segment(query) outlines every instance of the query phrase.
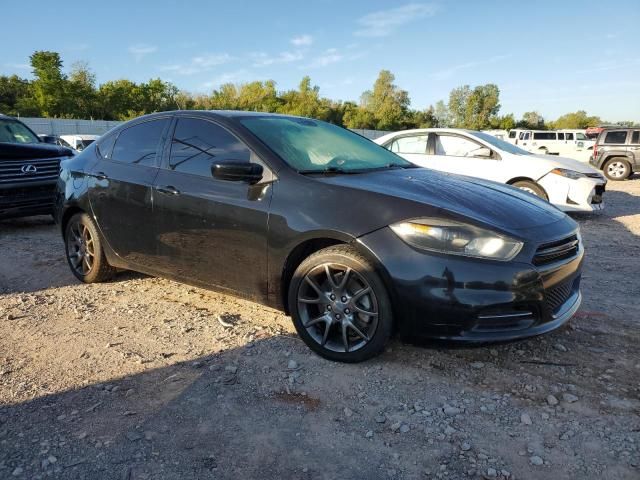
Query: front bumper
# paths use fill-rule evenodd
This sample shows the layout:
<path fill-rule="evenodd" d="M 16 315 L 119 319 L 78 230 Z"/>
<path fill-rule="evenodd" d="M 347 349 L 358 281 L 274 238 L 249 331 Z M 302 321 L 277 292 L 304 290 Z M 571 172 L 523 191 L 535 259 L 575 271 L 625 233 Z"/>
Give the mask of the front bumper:
<path fill-rule="evenodd" d="M 360 238 L 359 242 L 376 256 L 385 269 L 387 283 L 390 288 L 395 315 L 401 337 L 407 341 L 418 341 L 422 339 L 441 339 L 468 342 L 506 341 L 542 334 L 559 327 L 574 315 L 581 303 L 580 280 L 583 255 L 582 247 L 571 257 L 538 267 L 524 261 L 520 255 L 512 262 L 499 262 L 419 251 L 407 245 L 387 227 Z"/>
<path fill-rule="evenodd" d="M 586 177 L 575 180 L 549 173 L 537 181 L 547 193 L 550 202 L 561 210 L 568 212 L 589 212 L 604 210 L 604 203 L 603 198 L 606 185 L 606 179 Z"/>
<path fill-rule="evenodd" d="M 0 218 L 12 218 L 53 213 L 55 190 L 55 182 L 48 182 L 48 184 L 32 185 L 20 188 L 0 189 Z"/>

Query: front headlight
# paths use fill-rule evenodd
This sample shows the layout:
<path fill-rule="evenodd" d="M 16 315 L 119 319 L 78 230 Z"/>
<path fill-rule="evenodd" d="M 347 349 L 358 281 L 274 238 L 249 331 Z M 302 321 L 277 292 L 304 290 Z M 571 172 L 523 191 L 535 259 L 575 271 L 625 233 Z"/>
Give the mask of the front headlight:
<path fill-rule="evenodd" d="M 583 178 L 586 176 L 582 173 L 566 169 L 558 168 L 551 170 L 551 173 L 565 177 L 571 179 L 578 179 Z"/>
<path fill-rule="evenodd" d="M 410 245 L 420 249 L 458 255 L 505 261 L 513 259 L 521 250 L 523 243 L 519 241 L 482 228 L 459 222 L 429 218 L 422 218 L 390 225 L 391 229 L 403 240 Z"/>

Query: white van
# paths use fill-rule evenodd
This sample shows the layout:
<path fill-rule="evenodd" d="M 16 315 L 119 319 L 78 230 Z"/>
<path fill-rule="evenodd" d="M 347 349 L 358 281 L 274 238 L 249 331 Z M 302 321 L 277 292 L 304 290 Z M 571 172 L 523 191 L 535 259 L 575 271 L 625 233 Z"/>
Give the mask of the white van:
<path fill-rule="evenodd" d="M 546 131 L 540 130 L 512 129 L 509 133 L 507 141 L 533 153 L 540 154 L 560 155 L 582 161 L 588 162 L 595 141 L 587 139 L 584 130 L 550 130 Z"/>

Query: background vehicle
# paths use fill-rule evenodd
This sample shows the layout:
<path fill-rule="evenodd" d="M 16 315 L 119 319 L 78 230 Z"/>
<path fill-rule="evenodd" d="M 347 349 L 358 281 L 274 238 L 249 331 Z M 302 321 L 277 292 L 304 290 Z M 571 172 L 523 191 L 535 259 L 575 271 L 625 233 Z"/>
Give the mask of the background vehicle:
<path fill-rule="evenodd" d="M 599 125 L 601 126 L 593 127 L 588 127 L 585 131 L 585 135 L 589 138 L 593 140 L 595 140 L 604 129 L 609 129 L 620 128 L 619 126 L 613 125 Z"/>
<path fill-rule="evenodd" d="M 17 119 L 0 114 L 0 218 L 16 217 L 40 214 L 53 214 L 54 189 L 58 176 L 60 161 L 74 154 L 70 149 L 48 144 L 40 141 L 37 135 L 25 125 Z"/>
<path fill-rule="evenodd" d="M 485 133 L 475 131 L 456 129 L 418 129 L 388 134 L 374 141 L 418 165 L 443 171 L 482 178 L 508 184 L 525 190 L 547 200 L 564 211 L 591 211 L 603 209 L 602 197 L 606 182 L 601 173 L 587 165 L 572 159 L 539 155 L 535 155 Z"/>
<path fill-rule="evenodd" d="M 635 172 L 640 171 L 640 127 L 633 128 L 624 128 L 606 129 L 601 132 L 597 139 L 590 162 L 595 167 L 603 171 L 607 178 L 617 181 L 626 179 Z"/>
<path fill-rule="evenodd" d="M 99 135 L 79 134 L 72 135 L 62 135 L 59 137 L 61 141 L 66 143 L 69 147 L 79 151 L 83 150 L 92 143 L 99 138 Z"/>
<path fill-rule="evenodd" d="M 583 130 L 560 130 L 556 131 L 534 130 L 520 130 L 516 129 L 509 132 L 508 141 L 516 145 L 525 150 L 539 154 L 560 155 L 587 162 L 590 155 L 590 150 L 593 146 L 594 142 L 586 137 Z"/>
<path fill-rule="evenodd" d="M 311 349 L 328 359 L 352 362 L 367 359 L 383 350 L 395 324 L 407 340 L 427 336 L 468 341 L 506 340 L 544 333 L 561 325 L 573 315 L 582 301 L 579 287 L 583 250 L 576 222 L 546 202 L 518 190 L 482 180 L 444 174 L 421 168 L 345 129 L 312 119 L 262 113 L 181 111 L 152 114 L 123 124 L 61 166 L 56 219 L 61 223 L 69 266 L 76 277 L 86 283 L 106 280 L 119 268 L 131 269 L 240 295 L 284 310 L 291 315 L 298 333 Z"/>

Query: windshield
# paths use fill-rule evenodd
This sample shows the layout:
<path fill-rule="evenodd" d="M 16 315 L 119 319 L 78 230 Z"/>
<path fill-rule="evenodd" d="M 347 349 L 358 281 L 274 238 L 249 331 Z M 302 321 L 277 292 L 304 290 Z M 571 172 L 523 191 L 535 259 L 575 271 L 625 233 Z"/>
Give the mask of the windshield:
<path fill-rule="evenodd" d="M 413 164 L 380 146 L 350 131 L 325 122 L 303 118 L 291 117 L 265 117 L 240 118 L 240 122 L 292 167 L 301 173 L 330 172 L 342 172 L 346 173 L 396 167 L 411 168 Z"/>
<path fill-rule="evenodd" d="M 579 140 L 588 140 L 588 138 L 582 133 L 578 133 L 580 132 L 576 133 L 576 139 Z"/>
<path fill-rule="evenodd" d="M 39 143 L 40 141 L 34 133 L 21 123 L 17 121 L 9 119 L 0 119 L 0 142 L 9 143 Z"/>
<path fill-rule="evenodd" d="M 92 139 L 82 139 L 84 140 L 79 140 L 77 143 L 77 149 L 80 151 L 84 150 L 87 147 L 92 143 L 95 141 Z"/>
<path fill-rule="evenodd" d="M 495 147 L 508 153 L 519 155 L 532 155 L 532 153 L 524 150 L 512 144 L 497 138 L 489 134 L 481 132 L 473 132 L 474 136 L 490 144 Z"/>

